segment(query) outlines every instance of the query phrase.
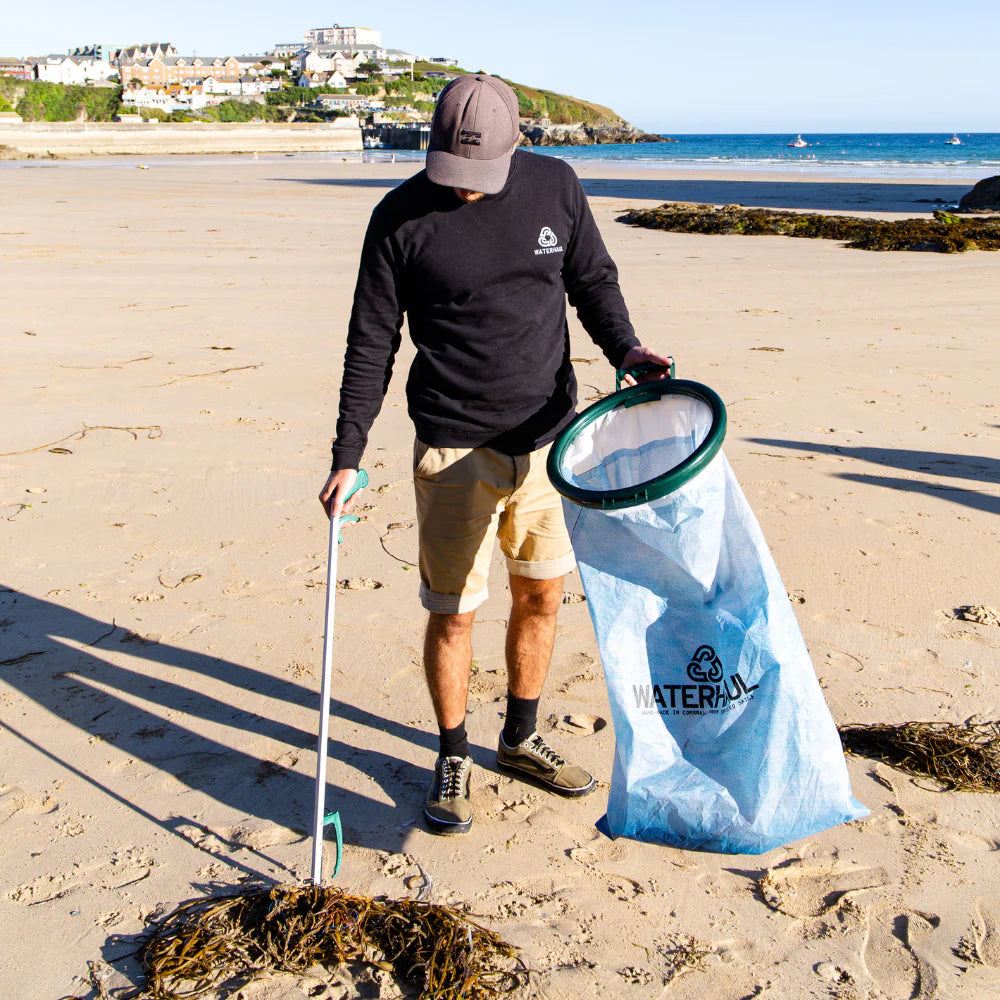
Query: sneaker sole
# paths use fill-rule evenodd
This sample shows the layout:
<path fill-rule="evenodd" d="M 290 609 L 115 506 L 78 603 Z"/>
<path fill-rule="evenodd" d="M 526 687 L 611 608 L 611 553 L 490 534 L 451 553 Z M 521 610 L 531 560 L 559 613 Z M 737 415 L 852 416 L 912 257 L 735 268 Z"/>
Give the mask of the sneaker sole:
<path fill-rule="evenodd" d="M 472 824 L 472 818 L 464 822 L 453 822 L 443 821 L 431 816 L 425 809 L 423 812 L 424 818 L 431 832 L 440 836 L 457 836 L 465 834 L 470 831 Z"/>
<path fill-rule="evenodd" d="M 597 788 L 596 778 L 592 778 L 590 784 L 578 789 L 569 789 L 549 783 L 542 778 L 528 771 L 523 770 L 513 765 L 505 764 L 498 758 L 496 762 L 497 769 L 504 773 L 532 784 L 543 789 L 568 798 L 579 798 L 590 794 Z"/>

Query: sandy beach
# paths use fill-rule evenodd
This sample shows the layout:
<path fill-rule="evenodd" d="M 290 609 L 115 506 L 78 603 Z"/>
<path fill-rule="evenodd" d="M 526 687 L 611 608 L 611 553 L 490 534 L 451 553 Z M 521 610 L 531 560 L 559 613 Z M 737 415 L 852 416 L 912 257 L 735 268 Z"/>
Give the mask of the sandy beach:
<path fill-rule="evenodd" d="M 0 435 L 0 911 L 0 996 L 34 998 L 125 996 L 141 978 L 134 937 L 183 900 L 254 880 L 297 881 L 308 877 L 327 529 L 316 495 L 326 474 L 360 241 L 372 206 L 416 167 L 300 157 L 214 159 L 32 163 L 0 166 L 4 431 Z M 473 743 L 475 827 L 464 839 L 434 838 L 419 818 L 438 743 L 420 662 L 424 615 L 418 600 L 409 423 L 402 389 L 411 351 L 406 340 L 365 460 L 372 481 L 340 551 L 328 805 L 342 814 L 346 850 L 337 883 L 349 891 L 465 903 L 522 952 L 533 972 L 525 996 L 562 1000 L 610 995 L 630 998 L 992 1000 L 1000 993 L 1000 802 L 987 794 L 946 792 L 863 758 L 848 758 L 854 793 L 871 816 L 760 856 L 719 856 L 604 838 L 593 826 L 604 812 L 614 744 L 600 662 L 578 576 L 571 575 L 542 713 L 550 740 L 600 777 L 598 793 L 578 801 L 556 799 L 495 772 L 492 763 L 505 690 L 502 639 L 509 602 L 499 555 L 477 626 L 468 730 Z M 642 340 L 674 353 L 680 375 L 712 385 L 728 406 L 726 453 L 771 546 L 837 724 L 1000 718 L 1000 626 L 957 619 L 961 605 L 1000 605 L 995 567 L 1000 533 L 999 254 L 869 253 L 811 240 L 683 235 L 629 228 L 614 220 L 627 208 L 683 200 L 905 217 L 958 198 L 971 183 L 619 168 L 607 164 L 579 169 Z M 243 1000 L 399 996 L 388 977 L 358 982 L 319 970 L 246 985 Z M 613 389 L 613 374 L 573 317 L 571 326 L 582 404 Z M 594 731 L 566 723 L 569 714 L 596 717 Z"/>

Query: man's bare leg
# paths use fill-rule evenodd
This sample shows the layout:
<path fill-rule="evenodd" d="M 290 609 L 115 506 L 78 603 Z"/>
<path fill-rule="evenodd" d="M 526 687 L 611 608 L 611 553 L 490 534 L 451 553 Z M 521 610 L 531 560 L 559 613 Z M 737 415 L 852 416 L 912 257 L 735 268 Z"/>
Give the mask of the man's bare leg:
<path fill-rule="evenodd" d="M 512 575 L 510 579 L 512 595 L 512 611 L 507 633 L 506 650 L 508 673 L 508 692 L 507 715 L 498 750 L 497 762 L 500 769 L 529 780 L 561 795 L 573 797 L 589 794 L 597 785 L 593 778 L 584 768 L 568 763 L 537 734 L 537 709 L 553 650 L 557 617 L 562 598 L 563 579 L 532 580 Z"/>
<path fill-rule="evenodd" d="M 475 612 L 451 614 L 429 613 L 424 643 L 424 666 L 428 686 L 438 724 L 441 729 L 452 729 L 464 722 L 467 706 L 472 654 L 471 635 Z"/>
<path fill-rule="evenodd" d="M 472 822 L 469 773 L 472 765 L 465 728 L 465 721 L 471 666 L 471 632 L 475 612 L 457 614 L 429 614 L 424 644 L 424 661 L 426 678 L 439 728 L 439 754 L 431 787 L 425 799 L 424 814 L 431 831 L 445 836 L 468 832 Z"/>
<path fill-rule="evenodd" d="M 564 579 L 536 580 L 510 575 L 512 609 L 506 637 L 506 659 L 508 675 L 508 689 L 516 698 L 537 699 L 542 692 L 554 645 L 558 612 L 561 605 Z"/>

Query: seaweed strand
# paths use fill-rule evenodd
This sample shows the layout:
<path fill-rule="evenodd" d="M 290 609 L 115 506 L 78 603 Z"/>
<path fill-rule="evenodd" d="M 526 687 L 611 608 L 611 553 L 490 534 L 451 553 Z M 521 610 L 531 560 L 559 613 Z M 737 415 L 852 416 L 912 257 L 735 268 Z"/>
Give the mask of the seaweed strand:
<path fill-rule="evenodd" d="M 869 724 L 853 724 L 838 727 L 845 752 L 882 761 L 912 776 L 930 778 L 939 782 L 945 790 L 989 792 L 1000 792 L 1000 721 L 974 722 L 970 719 L 961 724 L 937 722 L 909 722 L 899 725 Z"/>
<path fill-rule="evenodd" d="M 141 957 L 147 976 L 146 995 L 154 1000 L 188 1000 L 232 982 L 245 982 L 262 972 L 301 971 L 316 963 L 332 966 L 360 960 L 383 969 L 390 969 L 420 986 L 422 1000 L 484 1000 L 511 992 L 524 982 L 527 972 L 516 956 L 518 950 L 459 910 L 427 902 L 351 896 L 329 886 L 284 886 L 247 888 L 230 897 L 185 902 L 157 925 L 142 946 Z"/>
<path fill-rule="evenodd" d="M 950 253 L 977 250 L 1000 250 L 1000 217 L 965 218 L 943 211 L 935 211 L 932 218 L 915 218 L 891 220 L 764 209 L 730 205 L 720 206 L 669 201 L 655 209 L 632 209 L 616 220 L 630 225 L 676 232 L 724 235 L 783 235 L 793 237 L 843 240 L 848 247 L 874 251 L 924 251 Z"/>

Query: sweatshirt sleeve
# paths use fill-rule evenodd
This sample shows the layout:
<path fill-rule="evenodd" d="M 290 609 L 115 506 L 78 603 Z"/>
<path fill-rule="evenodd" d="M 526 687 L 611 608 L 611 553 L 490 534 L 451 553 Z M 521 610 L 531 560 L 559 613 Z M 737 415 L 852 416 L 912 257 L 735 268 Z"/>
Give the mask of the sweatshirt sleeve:
<path fill-rule="evenodd" d="M 563 278 L 570 303 L 588 334 L 612 365 L 617 368 L 629 350 L 638 344 L 619 285 L 617 268 L 606 249 L 579 179 L 570 171 L 570 199 L 575 222 L 563 267 Z"/>
<path fill-rule="evenodd" d="M 370 429 L 381 408 L 390 381 L 395 356 L 401 341 L 400 333 L 405 307 L 401 277 L 392 230 L 379 206 L 373 214 L 364 240 L 348 333 L 336 434 L 332 449 L 333 457 L 332 469 L 358 468 L 366 445 Z"/>

